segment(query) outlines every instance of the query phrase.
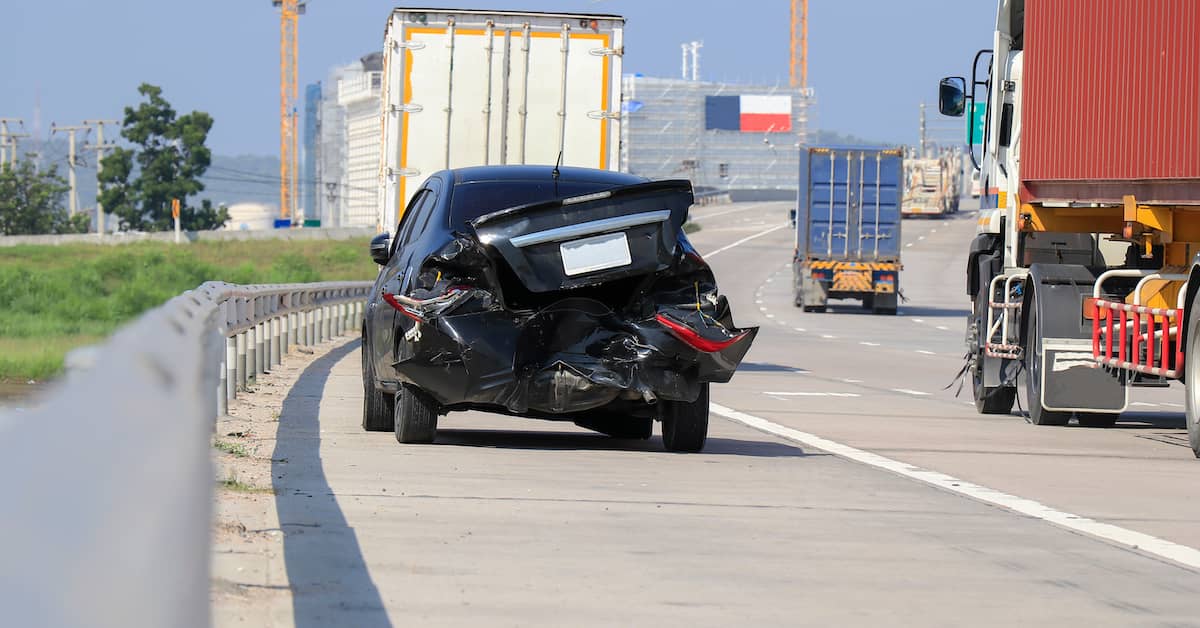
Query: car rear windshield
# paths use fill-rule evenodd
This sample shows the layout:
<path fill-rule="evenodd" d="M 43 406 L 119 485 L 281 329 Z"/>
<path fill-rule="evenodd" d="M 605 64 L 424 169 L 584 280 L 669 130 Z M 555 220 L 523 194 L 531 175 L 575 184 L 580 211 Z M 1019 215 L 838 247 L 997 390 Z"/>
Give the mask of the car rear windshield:
<path fill-rule="evenodd" d="M 456 184 L 451 198 L 450 229 L 466 228 L 469 222 L 481 216 L 507 208 L 552 200 L 558 198 L 575 196 L 617 187 L 613 183 L 589 181 L 506 180 L 502 181 L 476 181 Z"/>

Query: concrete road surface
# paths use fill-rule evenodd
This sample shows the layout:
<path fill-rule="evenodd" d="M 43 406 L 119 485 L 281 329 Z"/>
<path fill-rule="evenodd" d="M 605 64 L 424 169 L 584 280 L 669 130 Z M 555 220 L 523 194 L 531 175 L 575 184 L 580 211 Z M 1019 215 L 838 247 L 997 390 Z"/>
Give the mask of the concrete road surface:
<path fill-rule="evenodd" d="M 691 237 L 714 267 L 739 324 L 764 328 L 734 382 L 714 387 L 710 441 L 701 455 L 666 454 L 659 441 L 617 441 L 560 423 L 516 419 L 474 412 L 443 416 L 436 445 L 398 445 L 391 435 L 362 433 L 358 346 L 350 344 L 311 365 L 284 403 L 273 472 L 296 626 L 612 626 L 850 625 L 855 626 L 1200 626 L 1200 577 L 1191 562 L 1200 544 L 1200 492 L 1190 481 L 1200 468 L 1184 444 L 1179 389 L 1136 393 L 1137 411 L 1112 430 L 1029 426 L 1020 416 L 982 417 L 949 385 L 963 363 L 964 254 L 975 223 L 972 215 L 905 222 L 904 304 L 898 317 L 871 316 L 849 302 L 822 314 L 804 314 L 791 302 L 789 265 L 794 243 L 784 203 L 710 206 L 694 212 L 703 229 Z"/>

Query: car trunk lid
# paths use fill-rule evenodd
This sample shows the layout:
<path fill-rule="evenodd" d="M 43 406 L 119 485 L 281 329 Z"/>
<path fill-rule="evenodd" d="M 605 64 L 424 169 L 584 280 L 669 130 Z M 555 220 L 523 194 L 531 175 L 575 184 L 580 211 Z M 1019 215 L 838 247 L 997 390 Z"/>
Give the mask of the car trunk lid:
<path fill-rule="evenodd" d="M 691 184 L 685 180 L 649 182 L 510 208 L 490 213 L 470 221 L 476 237 L 494 261 L 504 263 L 529 292 L 540 293 L 577 288 L 660 271 L 670 266 L 675 253 L 678 230 L 682 227 L 693 199 Z"/>

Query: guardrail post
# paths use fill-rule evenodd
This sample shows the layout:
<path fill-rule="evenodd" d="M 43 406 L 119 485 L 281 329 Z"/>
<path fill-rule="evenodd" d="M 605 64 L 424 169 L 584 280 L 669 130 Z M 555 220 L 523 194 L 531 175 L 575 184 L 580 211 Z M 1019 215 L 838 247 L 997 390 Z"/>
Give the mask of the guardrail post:
<path fill-rule="evenodd" d="M 281 337 L 280 328 L 281 326 L 279 317 L 273 317 L 270 322 L 272 330 L 272 342 L 271 365 L 273 367 L 278 366 L 281 362 Z"/>
<path fill-rule="evenodd" d="M 236 339 L 237 360 L 235 366 L 237 373 L 235 380 L 235 386 L 244 389 L 247 381 L 247 339 L 246 332 L 237 334 Z"/>
<path fill-rule="evenodd" d="M 237 368 L 238 356 L 236 336 L 226 338 L 226 375 L 224 380 L 227 403 L 236 399 L 236 391 L 238 384 Z"/>
<path fill-rule="evenodd" d="M 305 325 L 306 345 L 311 348 L 315 343 L 315 310 L 309 309 L 304 313 L 305 319 Z"/>
<path fill-rule="evenodd" d="M 331 339 L 336 336 L 335 314 L 334 305 L 326 305 L 324 309 L 326 317 L 325 326 L 325 334 L 327 340 Z"/>
<path fill-rule="evenodd" d="M 290 350 L 290 331 L 291 313 L 286 313 L 281 319 L 281 350 L 280 363 L 282 362 L 282 358 L 288 355 Z"/>
<path fill-rule="evenodd" d="M 257 325 L 251 325 L 246 333 L 246 385 L 248 386 L 257 379 L 257 344 L 256 340 L 257 332 Z"/>

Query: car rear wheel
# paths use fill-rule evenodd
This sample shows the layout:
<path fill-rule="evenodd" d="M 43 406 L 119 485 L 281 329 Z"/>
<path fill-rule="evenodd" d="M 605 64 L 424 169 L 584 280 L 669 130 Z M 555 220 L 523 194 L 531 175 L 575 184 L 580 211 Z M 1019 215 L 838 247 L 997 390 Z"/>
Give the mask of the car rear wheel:
<path fill-rule="evenodd" d="M 393 396 L 379 389 L 375 381 L 371 364 L 368 353 L 365 335 L 362 348 L 362 376 L 364 387 L 364 397 L 362 426 L 365 431 L 372 432 L 384 432 L 392 429 L 394 417 L 394 401 Z"/>
<path fill-rule="evenodd" d="M 436 403 L 421 390 L 409 385 L 402 385 L 394 397 L 394 428 L 397 441 L 401 443 L 432 443 L 435 437 L 437 429 L 438 409 Z"/>
<path fill-rule="evenodd" d="M 708 426 L 709 406 L 709 383 L 703 383 L 696 400 L 691 402 L 673 401 L 661 401 L 662 437 L 666 450 L 677 452 L 700 452 L 705 444 Z"/>

